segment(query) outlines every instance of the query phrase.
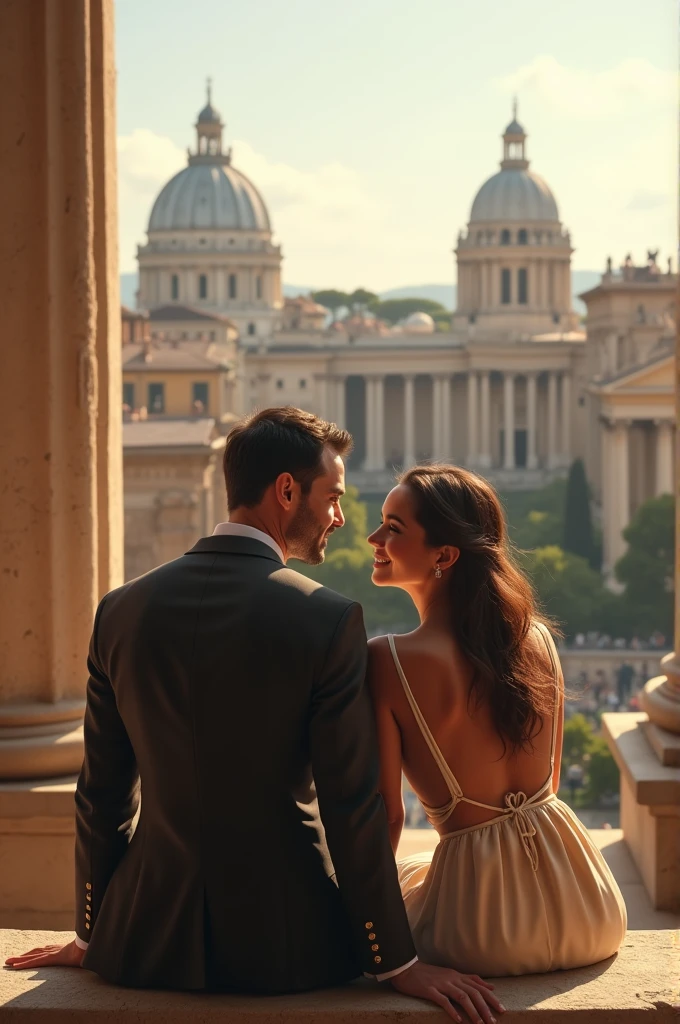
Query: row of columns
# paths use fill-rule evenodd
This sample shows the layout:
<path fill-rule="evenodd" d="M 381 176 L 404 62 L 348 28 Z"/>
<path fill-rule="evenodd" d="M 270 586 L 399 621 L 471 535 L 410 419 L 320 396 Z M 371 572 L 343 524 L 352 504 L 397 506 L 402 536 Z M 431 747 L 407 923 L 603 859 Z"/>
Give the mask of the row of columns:
<path fill-rule="evenodd" d="M 630 430 L 633 420 L 605 420 L 603 421 L 602 442 L 602 499 L 604 554 L 604 571 L 610 573 L 618 560 L 625 552 L 627 546 L 622 532 L 629 524 L 631 513 Z M 654 495 L 674 494 L 674 428 L 671 420 L 657 422 L 654 450 Z"/>
<path fill-rule="evenodd" d="M 527 397 L 527 469 L 538 468 L 537 434 L 538 426 L 538 372 L 520 373 L 504 372 L 503 377 L 503 440 L 502 467 L 509 470 L 515 469 L 516 380 L 519 375 L 526 379 Z M 470 467 L 483 469 L 492 467 L 491 430 L 491 394 L 490 371 L 470 370 L 467 379 L 467 428 L 468 446 L 466 462 Z M 571 379 L 569 374 L 549 371 L 547 375 L 547 467 L 554 468 L 565 463 L 571 450 Z M 366 450 L 364 468 L 370 472 L 385 469 L 385 376 L 381 374 L 365 375 L 366 399 Z M 444 460 L 450 458 L 451 417 L 451 374 L 441 373 L 432 376 L 432 458 Z M 322 376 L 317 379 L 319 408 L 340 426 L 345 427 L 345 377 Z M 403 439 L 404 463 L 407 467 L 416 462 L 415 374 L 404 374 Z"/>
<path fill-rule="evenodd" d="M 537 436 L 538 404 L 537 371 L 519 374 L 506 371 L 503 375 L 503 441 L 502 464 L 504 469 L 514 469 L 516 464 L 514 446 L 516 423 L 516 404 L 515 385 L 518 375 L 526 379 L 527 416 L 526 420 L 527 442 L 527 469 L 538 468 Z M 547 375 L 547 466 L 552 469 L 565 462 L 571 450 L 571 378 L 569 374 L 549 371 Z M 478 468 L 489 468 L 492 463 L 490 429 L 490 371 L 470 371 L 468 375 L 468 465 Z M 558 405 L 558 392 L 561 391 L 561 401 Z"/>

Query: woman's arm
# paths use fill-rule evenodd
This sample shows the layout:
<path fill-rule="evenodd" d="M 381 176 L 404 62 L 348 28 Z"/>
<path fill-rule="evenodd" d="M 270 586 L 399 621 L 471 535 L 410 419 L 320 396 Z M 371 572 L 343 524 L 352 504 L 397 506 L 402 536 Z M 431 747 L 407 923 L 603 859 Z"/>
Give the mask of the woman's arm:
<path fill-rule="evenodd" d="M 405 814 L 402 790 L 402 747 L 400 730 L 392 710 L 390 695 L 393 671 L 388 645 L 384 636 L 368 641 L 368 670 L 367 677 L 375 715 L 379 747 L 380 769 L 380 780 L 379 787 L 387 812 L 392 850 L 396 854 L 405 818 Z"/>

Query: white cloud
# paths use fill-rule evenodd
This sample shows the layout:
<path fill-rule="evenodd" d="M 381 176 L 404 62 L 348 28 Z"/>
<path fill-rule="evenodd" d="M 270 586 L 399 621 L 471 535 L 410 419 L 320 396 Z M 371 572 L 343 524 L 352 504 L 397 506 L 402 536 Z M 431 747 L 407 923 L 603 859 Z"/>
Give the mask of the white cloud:
<path fill-rule="evenodd" d="M 237 139 L 233 145 L 233 165 L 251 179 L 263 196 L 269 210 L 276 236 L 284 242 L 292 276 L 305 276 L 306 268 L 296 268 L 296 254 L 317 252 L 329 246 L 350 242 L 359 243 L 369 230 L 375 230 L 383 215 L 381 204 L 368 194 L 359 174 L 352 168 L 338 162 L 331 162 L 311 170 L 301 170 L 283 162 L 271 161 L 245 141 Z M 135 269 L 134 253 L 136 244 L 142 241 L 153 201 L 164 184 L 186 164 L 186 155 L 172 140 L 144 129 L 137 129 L 129 135 L 118 137 L 118 153 L 121 265 L 123 271 Z"/>
<path fill-rule="evenodd" d="M 631 58 L 603 71 L 592 71 L 566 66 L 550 55 L 542 55 L 508 75 L 494 80 L 497 88 L 506 93 L 533 94 L 551 105 L 556 112 L 572 115 L 584 120 L 597 120 L 619 114 L 629 114 L 642 108 L 669 111 L 677 106 L 677 73 L 656 67 L 643 58 Z"/>

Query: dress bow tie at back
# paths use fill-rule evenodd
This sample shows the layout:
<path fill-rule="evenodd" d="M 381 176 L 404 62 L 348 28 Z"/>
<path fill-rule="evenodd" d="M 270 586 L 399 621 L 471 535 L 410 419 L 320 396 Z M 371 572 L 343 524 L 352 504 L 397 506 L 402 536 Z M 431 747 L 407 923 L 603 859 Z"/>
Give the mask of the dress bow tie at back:
<path fill-rule="evenodd" d="M 505 797 L 505 804 L 512 815 L 525 851 L 535 872 L 538 868 L 538 853 L 535 842 L 536 829 L 529 817 L 527 810 L 528 799 L 526 793 L 520 791 L 507 793 Z"/>

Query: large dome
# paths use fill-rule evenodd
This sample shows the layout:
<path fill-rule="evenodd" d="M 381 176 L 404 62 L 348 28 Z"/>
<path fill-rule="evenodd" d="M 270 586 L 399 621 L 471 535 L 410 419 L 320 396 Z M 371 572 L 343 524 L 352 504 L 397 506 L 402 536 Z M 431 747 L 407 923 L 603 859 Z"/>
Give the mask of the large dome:
<path fill-rule="evenodd" d="M 546 182 L 538 175 L 528 169 L 508 168 L 500 171 L 487 180 L 482 186 L 473 201 L 470 222 L 526 221 L 560 221 L 556 200 Z"/>
<path fill-rule="evenodd" d="M 148 227 L 149 232 L 189 229 L 211 229 L 270 231 L 269 217 L 262 198 L 252 183 L 243 175 L 230 165 L 196 164 L 187 167 L 172 178 L 161 191 L 153 206 Z"/>

